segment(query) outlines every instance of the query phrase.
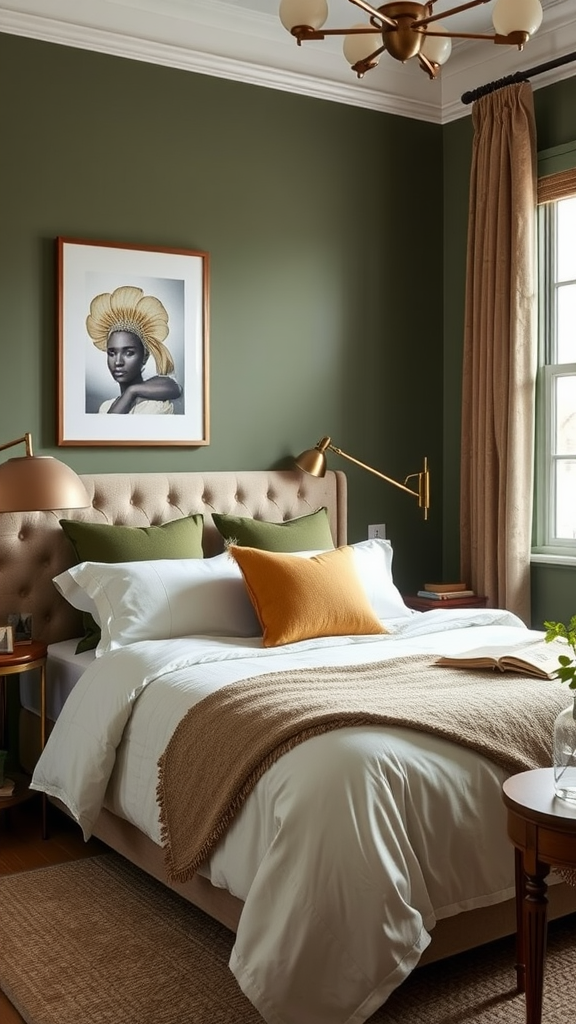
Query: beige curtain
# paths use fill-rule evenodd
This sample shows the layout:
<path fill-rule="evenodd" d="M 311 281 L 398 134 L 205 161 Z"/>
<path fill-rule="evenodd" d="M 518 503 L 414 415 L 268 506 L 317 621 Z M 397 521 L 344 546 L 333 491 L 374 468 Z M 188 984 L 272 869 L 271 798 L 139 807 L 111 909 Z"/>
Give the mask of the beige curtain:
<path fill-rule="evenodd" d="M 530 560 L 533 464 L 534 398 L 536 367 L 536 259 L 535 255 L 536 197 L 536 138 L 532 90 L 528 82 L 507 87 L 479 99 L 473 107 L 474 144 L 470 191 L 463 374 L 461 482 L 461 576 L 477 593 L 487 595 L 489 606 L 510 609 L 530 625 Z"/>

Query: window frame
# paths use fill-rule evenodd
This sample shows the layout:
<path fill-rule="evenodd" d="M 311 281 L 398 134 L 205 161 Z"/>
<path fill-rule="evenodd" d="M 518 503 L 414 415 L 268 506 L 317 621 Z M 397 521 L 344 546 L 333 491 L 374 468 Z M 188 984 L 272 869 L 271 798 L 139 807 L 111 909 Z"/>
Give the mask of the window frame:
<path fill-rule="evenodd" d="M 555 536 L 556 510 L 556 469 L 560 461 L 570 455 L 558 455 L 555 451 L 556 382 L 560 376 L 576 376 L 576 363 L 556 363 L 552 361 L 556 352 L 557 306 L 556 295 L 558 286 L 556 261 L 557 243 L 557 221 L 555 203 L 560 200 L 576 196 L 576 142 L 541 155 L 539 165 L 537 226 L 538 231 L 538 358 L 536 385 L 536 418 L 533 535 L 532 560 L 576 564 L 576 538 L 559 538 Z"/>

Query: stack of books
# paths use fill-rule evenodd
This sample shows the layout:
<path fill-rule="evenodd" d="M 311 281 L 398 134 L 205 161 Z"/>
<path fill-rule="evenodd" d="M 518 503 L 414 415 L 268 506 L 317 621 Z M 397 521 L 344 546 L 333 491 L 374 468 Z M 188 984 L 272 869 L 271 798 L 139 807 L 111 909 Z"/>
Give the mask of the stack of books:
<path fill-rule="evenodd" d="M 418 597 L 434 602 L 438 602 L 438 606 L 463 607 L 478 604 L 478 597 L 474 591 L 468 588 L 464 582 L 459 582 L 451 583 L 426 583 L 423 589 L 417 592 Z"/>

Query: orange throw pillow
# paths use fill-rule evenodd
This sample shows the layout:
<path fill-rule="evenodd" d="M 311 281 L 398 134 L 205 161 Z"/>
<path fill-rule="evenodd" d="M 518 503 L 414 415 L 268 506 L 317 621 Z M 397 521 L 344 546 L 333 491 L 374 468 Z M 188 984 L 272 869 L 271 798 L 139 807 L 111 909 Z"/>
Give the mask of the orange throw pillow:
<path fill-rule="evenodd" d="M 318 554 L 309 558 L 291 554 L 269 552 L 254 548 L 231 545 L 228 550 L 239 566 L 244 578 L 248 592 L 262 628 L 264 647 L 274 647 L 307 639 L 329 636 L 383 634 L 388 632 L 376 616 L 357 573 L 352 549 L 347 546 Z"/>

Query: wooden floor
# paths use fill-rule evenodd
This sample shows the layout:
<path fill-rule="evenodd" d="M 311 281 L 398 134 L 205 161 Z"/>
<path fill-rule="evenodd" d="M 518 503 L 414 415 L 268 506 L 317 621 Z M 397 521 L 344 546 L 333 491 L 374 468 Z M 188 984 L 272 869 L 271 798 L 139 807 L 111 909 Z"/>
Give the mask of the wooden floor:
<path fill-rule="evenodd" d="M 51 807 L 49 813 L 49 837 L 43 841 L 41 834 L 41 798 L 39 796 L 8 810 L 0 811 L 0 875 L 29 870 L 93 855 L 103 851 L 107 848 L 95 839 L 85 843 L 79 827 L 62 813 Z M 0 1021 L 4 1024 L 24 1024 L 23 1019 L 0 990 Z"/>

